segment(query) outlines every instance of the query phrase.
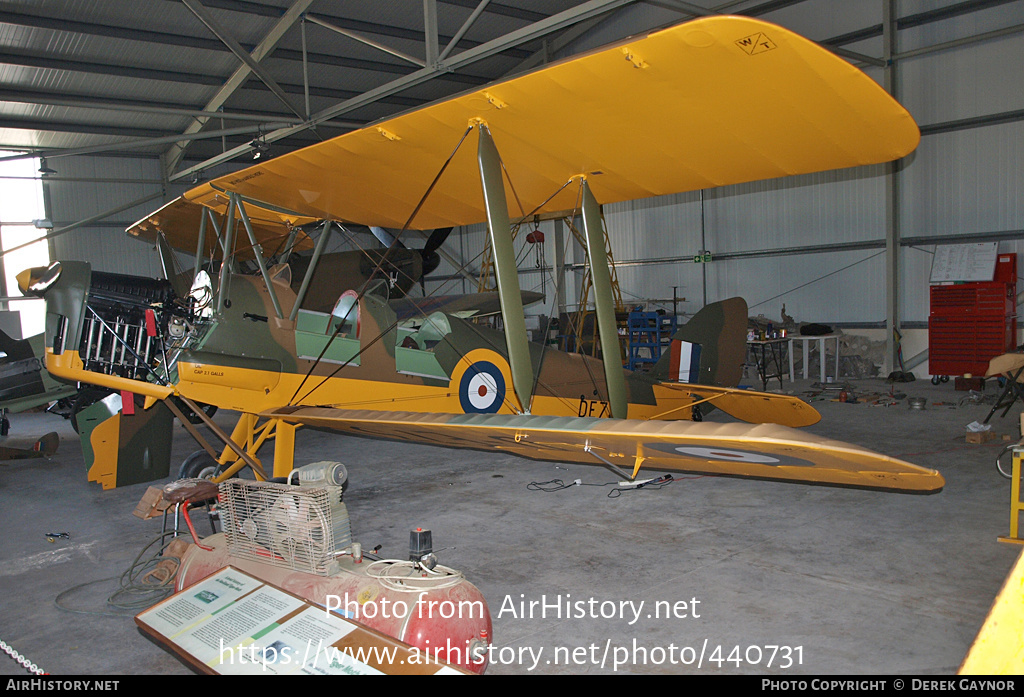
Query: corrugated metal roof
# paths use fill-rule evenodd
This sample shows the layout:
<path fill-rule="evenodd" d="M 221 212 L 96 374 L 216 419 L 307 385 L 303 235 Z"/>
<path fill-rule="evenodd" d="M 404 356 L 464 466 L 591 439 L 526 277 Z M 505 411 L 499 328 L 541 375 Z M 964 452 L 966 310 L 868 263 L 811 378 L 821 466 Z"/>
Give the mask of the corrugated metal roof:
<path fill-rule="evenodd" d="M 259 119 L 215 118 L 205 123 L 204 132 L 250 126 L 249 133 L 189 142 L 185 156 L 193 163 L 251 140 L 258 125 L 272 118 L 295 123 L 305 111 L 303 64 L 303 32 L 306 40 L 311 114 L 389 83 L 419 69 L 416 64 L 311 22 L 289 24 L 259 66 L 287 95 L 287 106 L 258 77 L 250 75 L 241 86 L 223 89 L 243 62 L 185 3 L 162 0 L 105 1 L 101 0 L 10 0 L 0 5 L 0 147 L 75 149 L 106 143 L 126 148 L 128 141 L 185 134 L 196 112 L 221 108 L 229 115 L 256 115 Z M 294 5 L 337 27 L 421 60 L 425 55 L 423 3 L 419 0 L 344 3 L 319 0 L 201 0 L 206 14 L 247 53 L 267 39 Z M 441 71 L 433 78 L 345 115 L 345 122 L 368 122 L 484 84 L 513 70 L 542 46 L 540 33 L 456 71 Z M 493 0 L 465 33 L 452 55 L 544 20 L 557 13 L 591 5 L 595 0 Z M 439 50 L 443 50 L 478 6 L 478 0 L 438 0 L 437 7 Z M 314 141 L 312 133 L 278 143 L 279 148 L 293 149 Z M 152 155 L 168 151 L 172 146 L 164 143 L 132 148 Z M 328 125 L 320 129 L 333 135 L 340 131 Z"/>

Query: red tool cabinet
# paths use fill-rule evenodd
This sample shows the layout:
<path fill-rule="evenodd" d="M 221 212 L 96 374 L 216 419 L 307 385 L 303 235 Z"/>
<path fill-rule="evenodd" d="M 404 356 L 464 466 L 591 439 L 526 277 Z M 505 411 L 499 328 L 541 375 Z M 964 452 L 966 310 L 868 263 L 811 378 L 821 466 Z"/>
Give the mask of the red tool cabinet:
<path fill-rule="evenodd" d="M 947 285 L 931 285 L 930 290 L 929 341 L 929 374 L 934 375 L 957 376 L 967 374 L 984 376 L 991 358 L 1015 349 L 1017 335 L 1016 308 L 1017 254 L 998 254 L 993 282 L 972 282 Z"/>

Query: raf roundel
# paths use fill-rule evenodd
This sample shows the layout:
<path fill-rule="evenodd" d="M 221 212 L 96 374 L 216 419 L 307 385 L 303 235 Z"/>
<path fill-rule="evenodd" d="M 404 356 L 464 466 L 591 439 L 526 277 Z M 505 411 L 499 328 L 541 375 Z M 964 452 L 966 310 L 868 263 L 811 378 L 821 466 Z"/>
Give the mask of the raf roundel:
<path fill-rule="evenodd" d="M 487 361 L 477 361 L 470 366 L 461 377 L 459 388 L 459 395 L 462 408 L 465 413 L 482 413 L 486 414 L 495 413 L 500 409 L 504 401 L 506 388 L 504 377 L 498 367 Z"/>

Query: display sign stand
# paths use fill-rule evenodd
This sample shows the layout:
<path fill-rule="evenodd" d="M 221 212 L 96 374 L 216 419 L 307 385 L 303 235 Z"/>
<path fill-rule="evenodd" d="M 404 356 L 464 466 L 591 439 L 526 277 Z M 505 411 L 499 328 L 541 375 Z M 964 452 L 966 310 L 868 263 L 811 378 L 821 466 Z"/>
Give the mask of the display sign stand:
<path fill-rule="evenodd" d="M 261 675 L 316 675 L 411 674 L 418 675 L 469 674 L 462 669 L 434 659 L 425 652 L 316 605 L 232 567 L 228 566 L 166 599 L 137 615 L 134 620 L 143 632 L 198 671 L 207 674 Z"/>

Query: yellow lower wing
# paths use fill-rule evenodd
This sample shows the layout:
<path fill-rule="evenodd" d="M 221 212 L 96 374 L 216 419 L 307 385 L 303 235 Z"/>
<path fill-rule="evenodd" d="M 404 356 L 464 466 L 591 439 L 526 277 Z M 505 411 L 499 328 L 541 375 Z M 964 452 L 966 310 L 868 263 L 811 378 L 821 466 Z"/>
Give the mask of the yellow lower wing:
<path fill-rule="evenodd" d="M 318 407 L 285 407 L 265 412 L 260 416 L 363 436 L 452 447 L 504 451 L 532 459 L 602 465 L 602 461 L 632 471 L 637 464 L 653 469 L 925 493 L 941 491 L 945 479 L 937 472 L 861 448 L 776 425 L 758 425 L 531 416 L 386 412 Z"/>

